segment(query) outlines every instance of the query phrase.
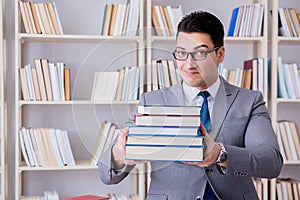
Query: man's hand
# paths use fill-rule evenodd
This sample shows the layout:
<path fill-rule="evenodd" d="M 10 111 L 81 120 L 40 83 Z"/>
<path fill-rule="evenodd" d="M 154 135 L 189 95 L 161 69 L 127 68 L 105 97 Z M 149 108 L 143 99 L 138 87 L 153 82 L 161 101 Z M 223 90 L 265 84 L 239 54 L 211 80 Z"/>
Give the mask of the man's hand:
<path fill-rule="evenodd" d="M 184 162 L 185 164 L 196 165 L 201 167 L 205 167 L 210 165 L 216 162 L 217 159 L 220 151 L 220 147 L 209 135 L 202 124 L 201 122 L 200 127 L 200 129 L 202 134 L 205 138 L 204 139 L 205 150 L 204 154 L 204 158 L 203 162 Z"/>
<path fill-rule="evenodd" d="M 127 134 L 129 129 L 130 128 L 126 127 L 120 131 L 117 142 L 112 148 L 112 157 L 115 168 L 120 169 L 124 167 L 126 165 L 132 165 L 139 164 L 147 162 L 145 161 L 126 160 L 125 158 L 126 152 L 126 148 L 125 146 L 127 138 Z"/>

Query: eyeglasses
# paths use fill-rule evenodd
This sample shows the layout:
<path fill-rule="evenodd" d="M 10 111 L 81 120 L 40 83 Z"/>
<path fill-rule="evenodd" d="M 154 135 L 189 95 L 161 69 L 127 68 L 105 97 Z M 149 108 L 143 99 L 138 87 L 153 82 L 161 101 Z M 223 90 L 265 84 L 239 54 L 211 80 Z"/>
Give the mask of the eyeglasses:
<path fill-rule="evenodd" d="M 175 59 L 178 60 L 183 61 L 187 60 L 190 54 L 193 59 L 194 60 L 199 61 L 204 60 L 206 59 L 208 54 L 219 49 L 221 47 L 216 47 L 210 50 L 205 51 L 201 50 L 196 50 L 192 52 L 188 52 L 181 50 L 176 50 L 172 53 Z"/>

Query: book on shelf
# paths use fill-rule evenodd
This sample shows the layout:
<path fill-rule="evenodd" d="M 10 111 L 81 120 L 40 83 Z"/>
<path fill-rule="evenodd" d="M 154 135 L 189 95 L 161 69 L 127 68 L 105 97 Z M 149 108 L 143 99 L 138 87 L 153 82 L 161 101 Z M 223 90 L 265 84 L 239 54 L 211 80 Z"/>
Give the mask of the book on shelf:
<path fill-rule="evenodd" d="M 177 29 L 177 25 L 181 19 L 184 15 L 183 14 L 182 7 L 180 6 L 175 7 L 158 5 L 153 5 L 152 7 L 151 5 L 151 10 L 152 22 L 155 33 L 158 36 L 162 36 L 166 37 L 175 36 Z"/>
<path fill-rule="evenodd" d="M 61 22 L 57 11 L 56 4 L 54 3 L 43 3 L 19 1 L 19 7 L 25 32 L 29 34 L 63 34 L 63 32 Z"/>
<path fill-rule="evenodd" d="M 279 146 L 285 160 L 300 160 L 300 146 L 299 138 L 295 123 L 291 121 L 285 120 L 281 120 L 277 122 L 277 135 Z"/>
<path fill-rule="evenodd" d="M 59 200 L 59 196 L 57 192 L 58 191 L 54 191 L 46 190 L 43 192 L 43 196 L 37 196 L 39 195 L 31 196 L 22 196 L 18 199 L 23 200 L 45 200 L 43 199 L 52 200 Z"/>
<path fill-rule="evenodd" d="M 68 137 L 67 132 L 59 129 L 47 128 L 28 128 L 22 127 L 19 131 L 20 143 L 22 154 L 26 164 L 29 167 L 35 167 L 58 166 L 75 166 L 75 161 L 73 155 Z"/>
<path fill-rule="evenodd" d="M 299 180 L 294 179 L 290 178 L 277 178 L 276 181 L 276 195 L 278 200 L 283 199 L 281 200 L 290 199 L 299 199 L 300 195 L 300 184 Z"/>
<path fill-rule="evenodd" d="M 98 160 L 103 153 L 109 148 L 109 146 L 113 140 L 119 132 L 119 129 L 115 129 L 117 128 L 116 125 L 111 122 L 106 121 L 102 123 L 101 124 L 100 129 L 90 157 L 89 162 L 90 165 L 97 165 Z"/>
<path fill-rule="evenodd" d="M 70 100 L 70 78 L 69 69 L 65 67 L 64 63 L 50 63 L 45 59 L 34 59 L 34 68 L 29 64 L 25 66 L 19 70 L 20 76 L 20 82 L 23 100 L 30 101 L 45 101 L 49 100 L 60 101 Z"/>
<path fill-rule="evenodd" d="M 255 4 L 249 5 L 242 5 L 237 7 L 232 10 L 231 18 L 230 21 L 227 35 L 230 37 L 234 36 L 235 37 L 258 37 L 262 35 L 263 17 L 264 9 L 264 5 L 256 3 Z"/>
<path fill-rule="evenodd" d="M 140 16 L 139 9 L 139 0 L 131 0 L 127 2 L 129 3 L 123 4 L 106 4 L 104 8 L 103 20 L 102 21 L 101 33 L 100 34 L 104 36 L 135 36 L 137 32 L 139 20 L 139 14 Z"/>

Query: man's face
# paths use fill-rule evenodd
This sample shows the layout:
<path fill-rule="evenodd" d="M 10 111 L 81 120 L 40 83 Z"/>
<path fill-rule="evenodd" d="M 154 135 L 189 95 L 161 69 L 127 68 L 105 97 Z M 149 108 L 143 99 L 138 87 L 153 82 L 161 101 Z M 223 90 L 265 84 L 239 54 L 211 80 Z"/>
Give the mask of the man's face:
<path fill-rule="evenodd" d="M 202 60 L 194 60 L 189 53 L 187 60 L 184 61 L 176 60 L 179 72 L 186 84 L 192 87 L 196 87 L 201 90 L 203 90 L 207 88 L 211 85 L 217 80 L 218 76 L 218 66 L 224 59 L 224 55 L 225 51 L 224 47 L 220 47 L 217 51 L 217 54 L 215 50 L 214 52 L 208 53 L 206 59 Z M 190 33 L 180 32 L 177 38 L 177 42 L 176 51 L 194 52 L 199 50 L 204 51 L 210 50 L 214 48 L 214 45 L 209 34 L 203 33 L 193 32 L 195 33 Z"/>

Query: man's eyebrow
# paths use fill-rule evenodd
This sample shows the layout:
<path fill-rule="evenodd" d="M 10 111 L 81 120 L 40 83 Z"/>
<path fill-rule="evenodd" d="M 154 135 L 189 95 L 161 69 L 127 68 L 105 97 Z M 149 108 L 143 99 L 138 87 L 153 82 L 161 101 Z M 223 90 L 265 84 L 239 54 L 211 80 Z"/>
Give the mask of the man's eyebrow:
<path fill-rule="evenodd" d="M 203 47 L 208 48 L 208 46 L 204 44 L 200 44 L 202 45 L 199 45 L 193 48 L 196 49 Z M 185 48 L 177 46 L 176 49 L 187 50 Z"/>
<path fill-rule="evenodd" d="M 204 44 L 197 46 L 193 49 L 197 49 L 203 47 L 204 47 L 208 48 L 208 46 Z"/>

